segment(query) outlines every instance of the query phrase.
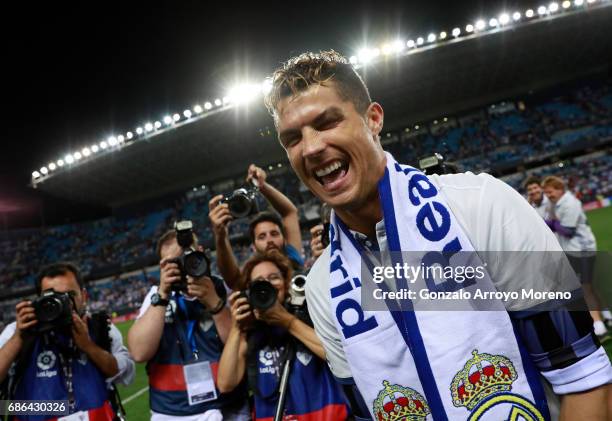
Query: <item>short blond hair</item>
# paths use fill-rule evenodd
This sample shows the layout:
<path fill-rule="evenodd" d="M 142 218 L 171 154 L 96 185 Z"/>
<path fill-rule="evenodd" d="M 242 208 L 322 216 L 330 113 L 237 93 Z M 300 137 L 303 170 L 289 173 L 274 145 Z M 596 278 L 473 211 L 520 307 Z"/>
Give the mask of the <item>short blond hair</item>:
<path fill-rule="evenodd" d="M 565 190 L 565 183 L 562 178 L 555 176 L 547 176 L 542 182 L 542 187 L 547 187 L 549 186 L 555 189 L 561 190 Z"/>
<path fill-rule="evenodd" d="M 342 99 L 351 102 L 359 113 L 364 114 L 372 101 L 368 89 L 361 77 L 345 57 L 333 50 L 318 53 L 306 52 L 290 59 L 274 72 L 271 78 L 272 87 L 269 93 L 265 96 L 264 101 L 269 112 L 276 120 L 278 103 L 284 98 L 296 95 L 306 90 L 312 85 L 333 86 Z"/>

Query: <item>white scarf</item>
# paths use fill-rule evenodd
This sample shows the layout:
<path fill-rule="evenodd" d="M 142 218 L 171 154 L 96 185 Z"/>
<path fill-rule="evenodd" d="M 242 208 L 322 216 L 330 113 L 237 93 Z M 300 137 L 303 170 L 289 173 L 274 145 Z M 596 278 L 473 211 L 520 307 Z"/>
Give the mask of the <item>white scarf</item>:
<path fill-rule="evenodd" d="M 400 311 L 395 301 L 387 301 L 387 306 L 398 311 L 367 311 L 362 308 L 361 267 L 364 251 L 344 223 L 333 212 L 331 228 L 330 291 L 337 330 L 341 333 L 344 351 L 356 384 L 369 408 L 373 419 L 381 421 L 404 420 L 540 420 L 549 419 L 547 404 L 538 376 L 528 356 L 518 343 L 508 313 L 503 311 Z M 423 173 L 412 167 L 399 165 L 388 152 L 385 174 L 378 185 L 389 251 L 475 251 L 438 190 Z"/>

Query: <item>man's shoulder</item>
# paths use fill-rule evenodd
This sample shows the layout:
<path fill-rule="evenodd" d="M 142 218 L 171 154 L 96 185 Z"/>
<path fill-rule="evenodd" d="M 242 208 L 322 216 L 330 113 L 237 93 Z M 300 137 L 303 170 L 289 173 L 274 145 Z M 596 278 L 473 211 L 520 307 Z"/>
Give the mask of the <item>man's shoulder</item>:
<path fill-rule="evenodd" d="M 329 246 L 324 249 L 323 253 L 319 256 L 311 268 L 307 276 L 306 289 L 307 293 L 315 290 L 319 290 L 322 288 L 328 288 L 329 270 L 329 266 L 331 247 Z"/>
<path fill-rule="evenodd" d="M 475 174 L 470 171 L 466 172 L 453 174 L 446 174 L 440 175 L 434 174 L 428 177 L 431 179 L 441 188 L 479 189 L 484 187 L 489 182 L 496 178 L 487 173 L 483 173 Z"/>

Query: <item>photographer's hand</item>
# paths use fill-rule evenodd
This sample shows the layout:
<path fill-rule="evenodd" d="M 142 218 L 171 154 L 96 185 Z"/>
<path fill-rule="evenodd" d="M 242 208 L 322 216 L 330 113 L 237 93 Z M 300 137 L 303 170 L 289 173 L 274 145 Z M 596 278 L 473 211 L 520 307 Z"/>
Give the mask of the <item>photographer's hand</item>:
<path fill-rule="evenodd" d="M 22 301 L 17 304 L 15 308 L 16 312 L 16 333 L 19 337 L 23 339 L 23 333 L 30 328 L 38 323 L 36 317 L 34 308 L 31 301 Z"/>
<path fill-rule="evenodd" d="M 180 282 L 181 278 L 180 270 L 178 264 L 173 262 L 169 261 L 169 259 L 162 259 L 160 263 L 160 284 L 158 290 L 158 292 L 163 299 L 168 299 L 171 293 L 172 284 L 176 282 Z"/>
<path fill-rule="evenodd" d="M 261 190 L 266 188 L 266 181 L 267 175 L 265 171 L 261 168 L 256 166 L 255 164 L 251 164 L 248 169 L 247 173 L 246 182 L 249 183 L 255 181 L 258 188 Z"/>
<path fill-rule="evenodd" d="M 205 276 L 205 277 L 195 279 L 188 276 L 187 293 L 189 296 L 197 298 L 204 307 L 209 310 L 217 307 L 221 300 L 216 291 L 213 282 L 210 278 Z"/>
<path fill-rule="evenodd" d="M 256 319 L 263 321 L 270 325 L 282 326 L 288 330 L 293 320 L 297 318 L 292 314 L 287 311 L 284 306 L 282 306 L 278 300 L 277 300 L 273 306 L 266 310 L 262 311 L 258 309 L 254 309 L 254 314 Z"/>
<path fill-rule="evenodd" d="M 90 338 L 87 323 L 88 316 L 80 317 L 76 312 L 72 312 L 72 334 L 75 344 L 96 366 L 106 378 L 113 378 L 119 371 L 117 361 L 113 355 L 100 347 Z"/>
<path fill-rule="evenodd" d="M 217 238 L 223 239 L 227 237 L 228 231 L 228 226 L 232 218 L 229 208 L 228 203 L 219 203 L 223 199 L 223 195 L 217 195 L 210 200 L 209 205 L 209 217 L 214 233 Z"/>
<path fill-rule="evenodd" d="M 324 226 L 322 224 L 318 224 L 310 229 L 311 238 L 310 242 L 311 250 L 312 257 L 316 259 L 322 254 L 325 248 L 323 245 L 321 238 L 322 238 Z"/>
<path fill-rule="evenodd" d="M 230 308 L 232 320 L 232 325 L 236 327 L 240 330 L 244 332 L 249 328 L 253 321 L 253 315 L 250 306 L 246 297 L 240 296 L 240 292 L 233 292 L 229 297 Z"/>

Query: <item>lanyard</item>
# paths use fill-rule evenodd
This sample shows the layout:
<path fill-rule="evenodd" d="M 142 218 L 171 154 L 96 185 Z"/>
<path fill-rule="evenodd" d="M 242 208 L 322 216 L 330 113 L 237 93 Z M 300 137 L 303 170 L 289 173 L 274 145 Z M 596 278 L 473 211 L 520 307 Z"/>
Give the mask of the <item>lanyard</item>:
<path fill-rule="evenodd" d="M 194 359 L 198 361 L 198 352 L 194 332 L 198 320 L 190 319 L 187 304 L 184 297 L 180 294 L 177 298 L 177 302 L 179 307 L 184 314 L 187 319 L 187 340 L 191 349 Z"/>

